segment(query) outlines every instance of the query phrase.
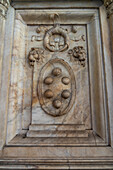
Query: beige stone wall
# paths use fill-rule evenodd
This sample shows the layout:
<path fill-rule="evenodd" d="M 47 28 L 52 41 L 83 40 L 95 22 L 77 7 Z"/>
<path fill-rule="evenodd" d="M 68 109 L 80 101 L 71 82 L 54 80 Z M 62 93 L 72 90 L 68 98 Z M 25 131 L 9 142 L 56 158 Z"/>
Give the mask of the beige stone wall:
<path fill-rule="evenodd" d="M 113 105 L 113 74 L 112 70 L 113 30 L 113 4 L 112 0 L 100 1 L 94 0 L 72 1 L 42 1 L 16 1 L 10 2 L 3 0 L 0 1 L 0 168 L 5 169 L 9 168 L 24 169 L 113 169 Z"/>

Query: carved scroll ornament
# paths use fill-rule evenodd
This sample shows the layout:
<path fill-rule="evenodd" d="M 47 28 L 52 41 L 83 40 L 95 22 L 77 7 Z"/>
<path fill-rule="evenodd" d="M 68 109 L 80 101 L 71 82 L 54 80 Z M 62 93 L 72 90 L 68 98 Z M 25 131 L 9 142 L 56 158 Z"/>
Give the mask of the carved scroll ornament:
<path fill-rule="evenodd" d="M 70 37 L 71 40 L 76 42 L 81 41 L 85 41 L 85 35 L 83 34 L 77 37 L 76 35 L 75 37 L 76 33 L 78 32 L 77 27 L 73 25 L 71 29 L 71 32 L 75 34 L 75 35 L 71 36 Z"/>
<path fill-rule="evenodd" d="M 44 37 L 45 31 L 47 31 L 47 28 L 44 26 L 38 26 L 36 30 L 37 35 L 32 35 L 31 40 L 32 42 L 37 41 L 42 41 Z"/>

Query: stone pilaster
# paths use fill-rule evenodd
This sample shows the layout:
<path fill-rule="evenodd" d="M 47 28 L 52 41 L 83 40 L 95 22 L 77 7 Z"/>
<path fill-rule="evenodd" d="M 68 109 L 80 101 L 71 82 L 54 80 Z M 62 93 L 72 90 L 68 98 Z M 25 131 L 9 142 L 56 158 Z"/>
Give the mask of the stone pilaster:
<path fill-rule="evenodd" d="M 1 86 L 1 79 L 2 65 L 3 52 L 4 48 L 4 42 L 5 28 L 5 24 L 6 16 L 8 9 L 8 8 L 10 4 L 9 0 L 0 0 L 0 88 Z"/>
<path fill-rule="evenodd" d="M 104 4 L 106 8 L 107 12 L 107 15 L 109 20 L 110 34 L 111 39 L 112 53 L 113 51 L 113 0 L 104 0 Z"/>
<path fill-rule="evenodd" d="M 7 29 L 5 28 L 9 28 L 9 24 L 7 20 L 8 16 L 9 15 L 10 15 L 10 10 L 8 15 L 7 14 L 8 10 L 10 7 L 10 0 L 0 0 L 0 103 L 2 102 L 2 98 L 3 98 L 2 94 L 3 88 L 3 76 L 4 72 L 3 74 L 4 68 L 4 59 L 5 61 L 4 53 L 6 53 L 5 51 L 5 47 L 8 50 L 5 44 L 6 44 L 5 39 L 6 37 L 8 42 L 9 40 L 9 38 L 7 38 Z M 0 121 L 1 119 L 0 127 L 1 131 L 0 129 L 0 151 L 5 143 L 6 126 L 5 122 L 7 119 L 6 120 L 5 109 L 3 112 L 1 109 L 0 116 Z M 6 102 L 5 99 L 4 102 Z M 12 20 L 11 21 L 12 23 Z"/>
<path fill-rule="evenodd" d="M 8 0 L 0 0 L 0 95 L 1 93 L 1 84 L 2 74 L 2 70 L 3 66 L 2 68 L 3 63 L 4 49 L 5 32 L 6 24 L 6 17 L 8 9 L 8 8 L 10 4 Z M 0 125 L 1 132 L 0 130 L 0 139 L 1 137 L 0 142 L 0 150 L 3 145 L 1 139 L 2 141 L 2 133 L 3 129 Z M 2 119 L 1 117 L 3 113 L 0 113 L 0 119 Z"/>

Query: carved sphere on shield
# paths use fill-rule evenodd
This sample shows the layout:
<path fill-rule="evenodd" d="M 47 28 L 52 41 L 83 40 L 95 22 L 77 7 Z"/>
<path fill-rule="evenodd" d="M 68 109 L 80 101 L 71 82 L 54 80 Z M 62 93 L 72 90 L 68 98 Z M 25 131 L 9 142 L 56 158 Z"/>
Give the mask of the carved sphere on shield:
<path fill-rule="evenodd" d="M 53 106 L 57 109 L 59 109 L 60 108 L 62 103 L 61 102 L 61 101 L 57 99 L 53 101 Z"/>
<path fill-rule="evenodd" d="M 63 98 L 66 99 L 70 97 L 70 91 L 68 90 L 64 90 L 61 95 L 62 95 Z"/>
<path fill-rule="evenodd" d="M 62 74 L 62 72 L 61 68 L 57 67 L 53 69 L 52 73 L 54 76 L 58 76 Z"/>
<path fill-rule="evenodd" d="M 63 77 L 62 79 L 62 83 L 66 85 L 68 85 L 70 83 L 70 79 L 67 77 Z"/>
<path fill-rule="evenodd" d="M 50 77 L 46 77 L 44 80 L 44 83 L 48 85 L 52 84 L 53 82 L 53 78 L 49 76 Z"/>
<path fill-rule="evenodd" d="M 52 90 L 49 89 L 44 92 L 44 96 L 47 98 L 52 98 L 53 97 L 53 93 Z"/>

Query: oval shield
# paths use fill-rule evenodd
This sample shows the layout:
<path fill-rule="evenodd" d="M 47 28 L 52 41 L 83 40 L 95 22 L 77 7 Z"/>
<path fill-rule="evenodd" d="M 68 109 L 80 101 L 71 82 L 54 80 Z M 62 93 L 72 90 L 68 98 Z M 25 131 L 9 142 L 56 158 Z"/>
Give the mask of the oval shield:
<path fill-rule="evenodd" d="M 55 58 L 46 63 L 44 67 L 41 70 L 38 82 L 38 91 L 39 101 L 42 108 L 47 114 L 54 116 L 60 116 L 65 114 L 69 112 L 73 105 L 75 100 L 76 85 L 75 78 L 73 71 L 69 64 L 62 59 Z"/>

